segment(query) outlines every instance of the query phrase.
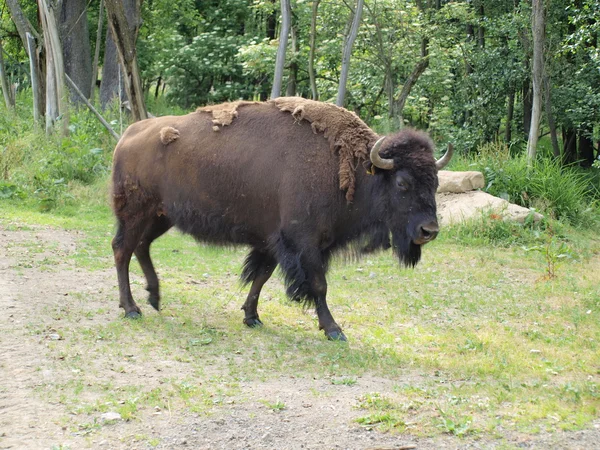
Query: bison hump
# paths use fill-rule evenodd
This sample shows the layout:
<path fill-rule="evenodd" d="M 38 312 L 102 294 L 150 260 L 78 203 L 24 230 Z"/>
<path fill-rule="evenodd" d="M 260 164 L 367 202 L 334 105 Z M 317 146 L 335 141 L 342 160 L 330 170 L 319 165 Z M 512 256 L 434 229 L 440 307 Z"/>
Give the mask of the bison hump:
<path fill-rule="evenodd" d="M 299 97 L 280 97 L 269 101 L 282 111 L 290 112 L 297 121 L 305 120 L 309 122 L 315 134 L 322 133 L 329 143 L 332 151 L 338 154 L 340 159 L 339 178 L 340 189 L 346 191 L 346 199 L 352 202 L 355 188 L 355 175 L 356 169 L 361 161 L 368 160 L 369 150 L 376 140 L 378 136 L 353 112 L 329 103 L 320 102 Z"/>

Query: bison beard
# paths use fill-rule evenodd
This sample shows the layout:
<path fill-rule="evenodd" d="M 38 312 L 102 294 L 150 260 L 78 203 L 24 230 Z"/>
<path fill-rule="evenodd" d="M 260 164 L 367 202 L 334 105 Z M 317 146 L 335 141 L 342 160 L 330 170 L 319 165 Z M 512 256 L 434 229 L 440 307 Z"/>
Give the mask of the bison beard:
<path fill-rule="evenodd" d="M 413 243 L 406 233 L 402 232 L 394 232 L 392 235 L 392 244 L 393 250 L 397 257 L 398 257 L 401 264 L 407 267 L 414 267 L 420 261 L 421 255 L 421 245 Z"/>

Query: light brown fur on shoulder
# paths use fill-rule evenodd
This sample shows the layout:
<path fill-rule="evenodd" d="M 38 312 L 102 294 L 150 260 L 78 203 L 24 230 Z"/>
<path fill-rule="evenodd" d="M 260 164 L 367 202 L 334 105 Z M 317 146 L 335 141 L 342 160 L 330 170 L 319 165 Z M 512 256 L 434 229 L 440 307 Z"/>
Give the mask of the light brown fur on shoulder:
<path fill-rule="evenodd" d="M 355 190 L 355 172 L 359 162 L 369 159 L 369 150 L 376 141 L 378 137 L 355 113 L 332 104 L 314 101 L 298 97 L 280 97 L 269 101 L 283 111 L 290 112 L 295 119 L 310 121 L 314 134 L 322 133 L 329 143 L 331 150 L 338 153 L 340 158 L 339 177 L 339 184 L 341 189 L 346 191 L 346 198 L 350 203 L 353 199 Z"/>
<path fill-rule="evenodd" d="M 238 108 L 248 105 L 256 104 L 259 102 L 245 101 L 237 101 L 214 105 L 210 105 L 199 108 L 195 111 L 200 112 L 212 113 L 213 118 L 212 123 L 214 124 L 213 129 L 215 131 L 219 131 L 219 126 L 228 126 L 233 122 L 234 118 L 238 117 Z"/>
<path fill-rule="evenodd" d="M 167 145 L 176 140 L 180 137 L 180 131 L 170 126 L 166 126 L 160 130 L 160 136 L 161 142 L 165 145 Z"/>

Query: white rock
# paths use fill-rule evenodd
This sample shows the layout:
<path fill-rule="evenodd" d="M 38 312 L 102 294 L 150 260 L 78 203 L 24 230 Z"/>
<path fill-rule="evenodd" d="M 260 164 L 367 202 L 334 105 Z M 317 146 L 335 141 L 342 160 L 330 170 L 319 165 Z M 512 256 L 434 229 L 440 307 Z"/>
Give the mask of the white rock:
<path fill-rule="evenodd" d="M 100 420 L 104 422 L 108 422 L 115 421 L 123 419 L 122 418 L 120 414 L 116 412 L 106 412 L 108 413 L 104 413 L 100 416 Z"/>
<path fill-rule="evenodd" d="M 481 217 L 482 214 L 488 213 L 504 220 L 511 220 L 523 223 L 532 211 L 527 208 L 512 204 L 505 200 L 491 195 L 481 191 L 472 191 L 459 194 L 449 193 L 445 193 L 436 195 L 436 200 L 439 220 L 441 224 L 445 225 L 462 222 L 472 218 Z M 533 220 L 537 222 L 542 219 L 542 215 L 533 211 Z"/>
<path fill-rule="evenodd" d="M 482 173 L 477 171 L 439 171 L 438 176 L 439 182 L 438 193 L 444 193 L 448 192 L 453 193 L 461 193 L 483 188 L 485 185 L 484 177 Z"/>

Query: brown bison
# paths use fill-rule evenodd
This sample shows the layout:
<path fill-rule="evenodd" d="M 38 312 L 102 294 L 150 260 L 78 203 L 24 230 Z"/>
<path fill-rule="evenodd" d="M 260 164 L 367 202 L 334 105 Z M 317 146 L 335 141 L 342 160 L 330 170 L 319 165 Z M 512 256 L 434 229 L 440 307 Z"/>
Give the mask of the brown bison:
<path fill-rule="evenodd" d="M 237 102 L 202 108 L 188 115 L 154 118 L 135 123 L 128 128 L 115 149 L 112 175 L 114 212 L 118 222 L 118 230 L 112 243 L 119 283 L 120 303 L 127 317 L 137 317 L 142 313 L 130 294 L 129 265 L 132 254 L 136 255 L 146 278 L 150 305 L 159 310 L 159 282 L 149 254 L 150 244 L 173 226 L 201 241 L 218 244 L 239 244 L 251 246 L 240 276 L 243 282 L 252 284 L 244 306 L 244 323 L 249 326 L 262 325 L 256 310 L 261 289 L 279 264 L 290 298 L 315 305 L 320 327 L 329 339 L 346 340 L 343 332 L 332 316 L 326 302 L 327 287 L 326 274 L 331 256 L 337 251 L 383 247 L 392 236 L 391 244 L 401 263 L 412 267 L 420 260 L 421 246 L 434 239 L 438 233 L 435 193 L 438 184 L 437 171 L 450 160 L 451 150 L 436 163 L 432 142 L 425 133 L 408 129 L 381 139 L 353 113 L 330 104 L 290 97 L 264 102 Z"/>

